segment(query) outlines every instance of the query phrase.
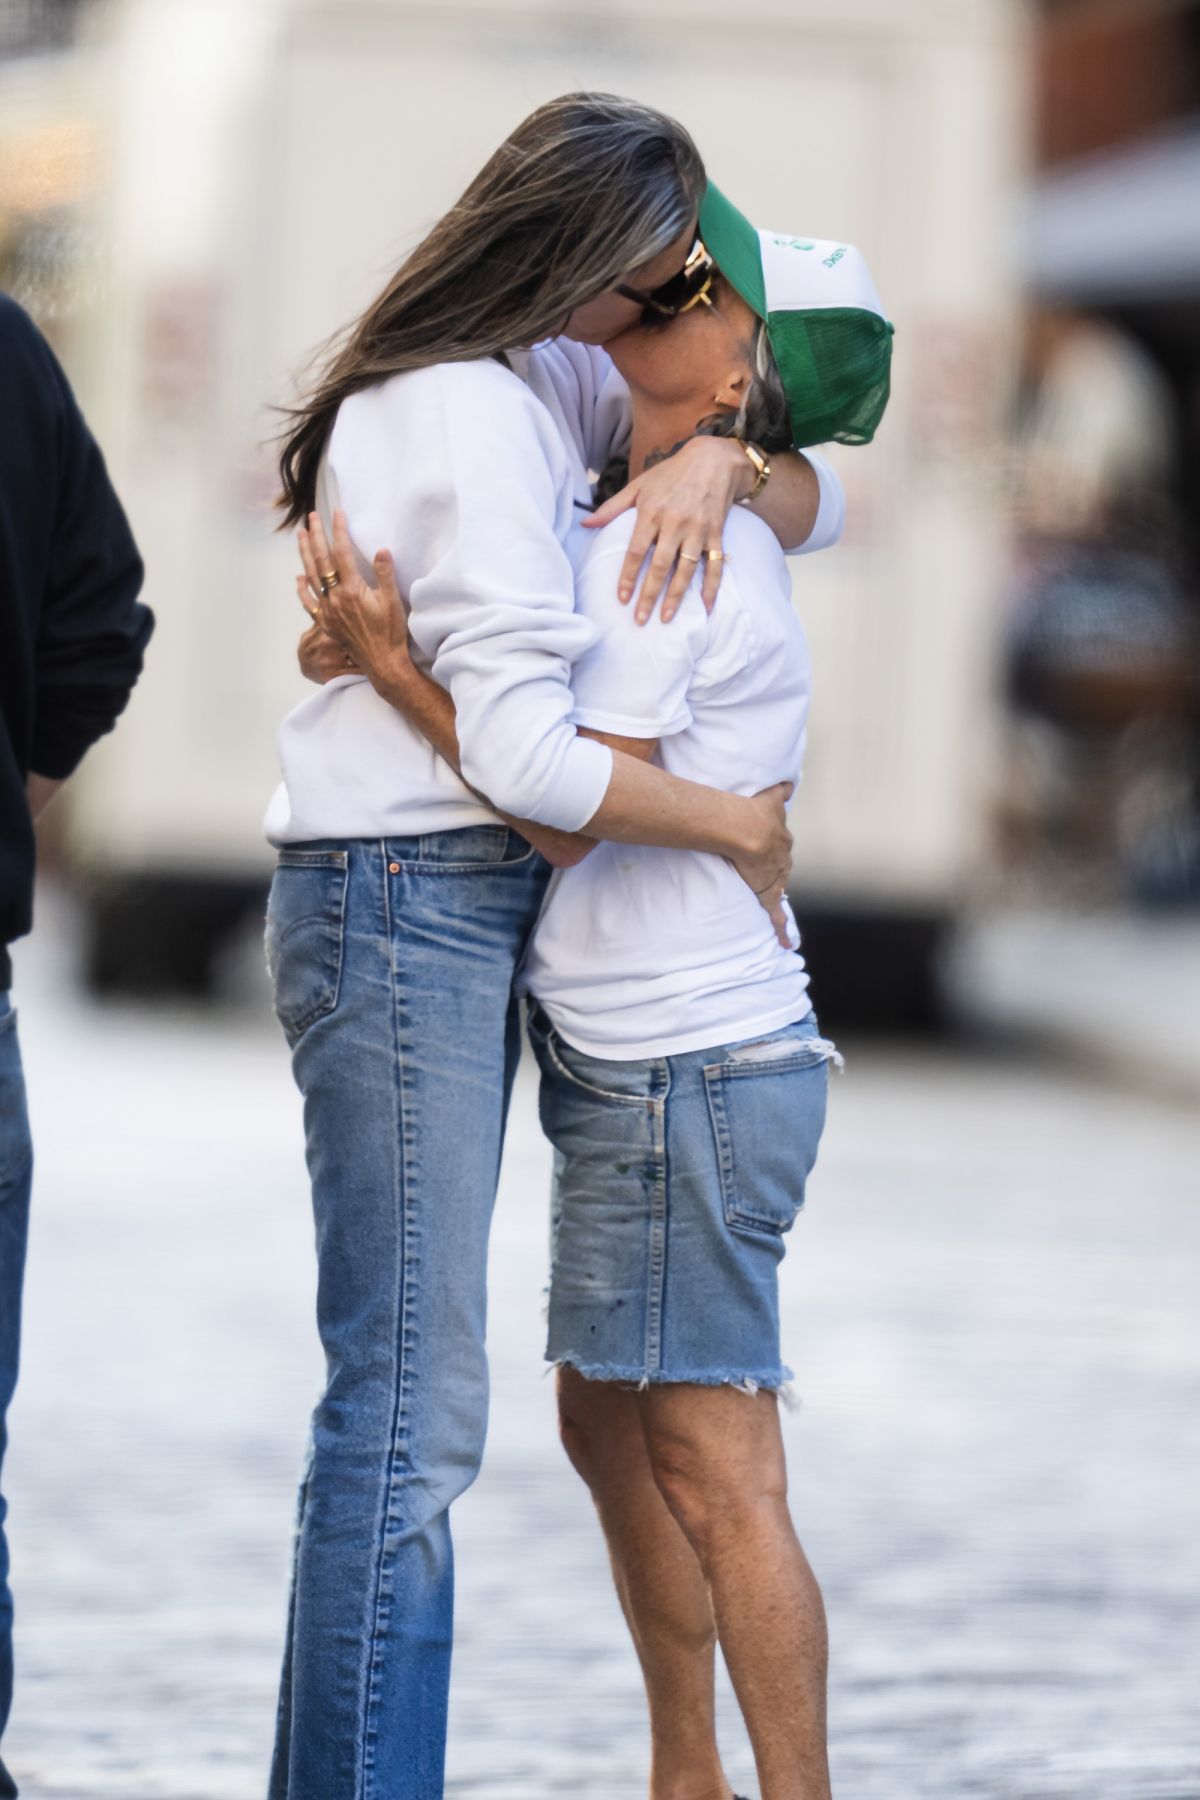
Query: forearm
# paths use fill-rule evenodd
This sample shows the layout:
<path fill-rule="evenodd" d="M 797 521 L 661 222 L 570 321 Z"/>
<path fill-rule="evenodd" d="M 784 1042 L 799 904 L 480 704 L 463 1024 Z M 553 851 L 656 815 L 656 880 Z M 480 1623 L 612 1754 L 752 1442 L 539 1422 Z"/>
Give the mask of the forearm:
<path fill-rule="evenodd" d="M 62 781 L 34 773 L 27 775 L 26 786 L 27 799 L 31 815 L 36 822 L 63 785 Z"/>
<path fill-rule="evenodd" d="M 742 797 L 676 777 L 657 766 L 614 749 L 612 777 L 600 807 L 583 829 L 594 838 L 669 848 L 690 849 L 732 857 L 747 848 L 747 801 Z"/>
<path fill-rule="evenodd" d="M 382 697 L 404 714 L 456 773 L 462 774 L 455 710 L 449 694 L 407 660 L 401 669 L 370 676 L 373 684 Z M 501 812 L 498 816 L 519 832 L 555 866 L 570 866 L 580 861 L 594 847 L 595 839 L 582 833 L 569 833 L 518 819 Z"/>
<path fill-rule="evenodd" d="M 511 822 L 553 861 L 578 860 L 597 838 L 730 855 L 746 848 L 746 803 L 742 798 L 672 776 L 659 767 L 614 750 L 612 778 L 600 808 L 579 833 L 564 832 L 518 820 Z M 462 774 L 454 706 L 447 692 L 408 662 L 403 667 L 371 676 L 378 692 L 408 718 L 446 761 Z"/>
<path fill-rule="evenodd" d="M 369 671 L 372 684 L 384 699 L 404 715 L 429 742 L 441 757 L 461 776 L 461 765 L 454 705 L 448 693 L 406 659 L 402 667 L 396 670 Z"/>
<path fill-rule="evenodd" d="M 770 476 L 759 497 L 748 505 L 748 509 L 764 520 L 785 549 L 794 549 L 805 543 L 813 531 L 820 504 L 820 485 L 817 474 L 811 463 L 800 452 L 772 453 Z M 754 482 L 754 472 L 747 459 L 747 492 Z"/>

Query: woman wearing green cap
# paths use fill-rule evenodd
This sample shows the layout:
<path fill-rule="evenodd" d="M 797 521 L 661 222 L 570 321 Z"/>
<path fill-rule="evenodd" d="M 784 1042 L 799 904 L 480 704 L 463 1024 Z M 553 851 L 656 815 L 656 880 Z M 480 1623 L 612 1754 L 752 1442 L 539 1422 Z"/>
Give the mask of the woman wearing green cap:
<path fill-rule="evenodd" d="M 534 999 L 529 1028 L 542 1072 L 541 1120 L 557 1151 L 548 1359 L 558 1365 L 563 1443 L 593 1494 L 646 1681 L 653 1729 L 653 1800 L 705 1794 L 729 1800 L 713 1727 L 713 1661 L 720 1640 L 753 1744 L 764 1800 L 821 1800 L 830 1792 L 825 1740 L 826 1635 L 821 1597 L 790 1520 L 776 1394 L 789 1373 L 780 1359 L 777 1272 L 823 1129 L 828 1064 L 838 1053 L 817 1029 L 802 959 L 779 943 L 750 893 L 722 858 L 603 842 L 555 874 L 518 983 Z M 688 305 L 623 331 L 608 346 L 632 398 L 631 442 L 604 473 L 603 488 L 671 458 L 698 435 L 754 442 L 765 461 L 815 429 L 851 442 L 869 441 L 886 400 L 889 333 L 861 258 L 850 246 L 757 233 L 710 187 L 699 222 L 729 253 L 734 280 L 697 248 Z M 633 526 L 626 513 L 574 548 L 576 611 L 595 634 L 571 670 L 575 727 L 614 750 L 743 794 L 799 775 L 808 709 L 808 657 L 780 546 L 760 521 L 739 510 L 723 532 L 729 568 L 714 612 L 695 577 L 674 623 L 639 624 L 616 600 Z M 340 514 L 331 553 L 319 525 L 305 555 L 340 574 L 331 622 L 384 697 L 414 716 L 449 763 L 459 760 L 452 699 L 414 667 L 403 635 L 404 606 L 385 558 L 375 593 L 360 579 Z"/>
<path fill-rule="evenodd" d="M 778 920 L 789 851 L 782 782 L 751 796 L 690 782 L 575 732 L 568 674 L 595 633 L 575 611 L 572 557 L 592 502 L 587 470 L 603 466 L 628 432 L 628 396 L 598 345 L 649 311 L 665 318 L 686 301 L 704 168 L 686 131 L 650 108 L 604 95 L 574 95 L 548 104 L 517 129 L 344 338 L 288 431 L 281 466 L 289 522 L 342 506 L 361 552 L 388 546 L 410 603 L 414 659 L 453 694 L 465 781 L 359 673 L 339 674 L 287 719 L 279 737 L 284 779 L 267 821 L 280 854 L 267 917 L 276 1004 L 302 1094 L 318 1247 L 318 1322 L 328 1368 L 299 1499 L 296 1556 L 270 1793 L 273 1800 L 427 1800 L 441 1792 L 454 1584 L 447 1511 L 478 1470 L 486 1418 L 484 1331 L 487 1238 L 519 1028 L 512 984 L 551 874 L 530 839 L 558 855 L 573 832 L 725 855 Z M 772 457 L 770 478 L 738 445 L 712 439 L 638 478 L 631 570 L 653 541 L 647 604 L 668 576 L 668 612 L 702 560 L 715 589 L 724 519 L 746 497 L 787 543 L 817 548 L 840 529 L 840 490 L 832 474 L 792 453 Z M 361 560 L 317 563 L 309 603 L 332 617 Z M 502 815 L 534 821 L 516 833 Z"/>

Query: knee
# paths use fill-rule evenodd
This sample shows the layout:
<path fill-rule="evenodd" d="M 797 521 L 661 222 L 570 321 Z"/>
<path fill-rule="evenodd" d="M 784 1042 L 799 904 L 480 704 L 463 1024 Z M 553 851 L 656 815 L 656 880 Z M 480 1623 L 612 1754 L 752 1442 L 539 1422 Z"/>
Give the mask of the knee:
<path fill-rule="evenodd" d="M 558 1418 L 560 1439 L 569 1461 L 588 1487 L 595 1493 L 611 1472 L 620 1470 L 625 1457 L 631 1432 L 641 1442 L 639 1423 L 632 1395 L 610 1384 L 586 1381 L 569 1368 L 560 1369 L 558 1388 Z"/>
<path fill-rule="evenodd" d="M 487 1392 L 483 1381 L 464 1381 L 433 1393 L 405 1396 L 398 1407 L 393 1369 L 352 1368 L 345 1362 L 335 1370 L 313 1416 L 312 1463 L 318 1486 L 325 1494 L 337 1490 L 358 1508 L 384 1484 L 388 1511 L 406 1531 L 426 1529 L 474 1484 L 482 1465 L 487 1427 Z"/>
<path fill-rule="evenodd" d="M 434 1526 L 475 1482 L 482 1465 L 486 1434 L 486 1416 L 482 1409 L 449 1409 L 435 1421 L 416 1420 L 399 1440 L 393 1440 L 389 1510 L 404 1535 L 420 1534 Z"/>
<path fill-rule="evenodd" d="M 702 1544 L 707 1544 L 717 1521 L 718 1510 L 703 1448 L 699 1445 L 679 1438 L 651 1432 L 648 1436 L 648 1447 L 653 1475 L 659 1492 L 698 1555 Z"/>
<path fill-rule="evenodd" d="M 594 1484 L 594 1457 L 592 1433 L 587 1426 L 560 1405 L 558 1423 L 560 1441 L 571 1465 L 590 1488 Z"/>
<path fill-rule="evenodd" d="M 649 1453 L 656 1486 L 705 1569 L 728 1542 L 746 1543 L 766 1523 L 773 1522 L 781 1507 L 786 1514 L 786 1487 L 771 1474 L 765 1474 L 747 1461 L 730 1460 L 725 1446 L 694 1439 L 648 1434 Z"/>

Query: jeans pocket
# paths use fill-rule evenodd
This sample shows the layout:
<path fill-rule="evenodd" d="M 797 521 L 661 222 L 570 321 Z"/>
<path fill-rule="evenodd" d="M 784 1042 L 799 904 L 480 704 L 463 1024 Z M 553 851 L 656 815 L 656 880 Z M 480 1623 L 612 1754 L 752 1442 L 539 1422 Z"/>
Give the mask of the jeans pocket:
<path fill-rule="evenodd" d="M 409 847 L 416 853 L 399 859 L 408 867 L 425 872 L 466 874 L 489 871 L 528 863 L 536 854 L 530 844 L 507 826 L 497 824 L 458 828 L 424 835 Z"/>
<path fill-rule="evenodd" d="M 335 1009 L 340 989 L 349 868 L 347 851 L 284 850 L 279 857 L 267 907 L 266 954 L 274 989 L 275 1012 L 290 1044 L 294 1046 L 313 1023 Z"/>
<path fill-rule="evenodd" d="M 730 1060 L 704 1067 L 707 1103 L 715 1140 L 725 1220 L 731 1230 L 756 1236 L 780 1236 L 791 1228 L 804 1202 L 806 1180 L 814 1165 L 825 1118 L 830 1047 L 818 1039 L 807 1045 L 800 1039 L 794 1052 L 766 1060 Z"/>
<path fill-rule="evenodd" d="M 567 1043 L 553 1027 L 538 1006 L 531 1009 L 528 1021 L 529 1036 L 543 1073 L 565 1083 L 596 1100 L 644 1108 L 653 1097 L 654 1073 L 660 1063 L 654 1059 L 635 1061 L 607 1061 L 590 1056 Z"/>

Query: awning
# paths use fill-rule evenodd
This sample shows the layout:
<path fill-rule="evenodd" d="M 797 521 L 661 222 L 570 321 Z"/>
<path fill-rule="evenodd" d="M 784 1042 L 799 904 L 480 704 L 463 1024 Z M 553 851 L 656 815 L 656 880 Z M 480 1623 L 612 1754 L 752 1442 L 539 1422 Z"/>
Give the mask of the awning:
<path fill-rule="evenodd" d="M 1200 294 L 1200 123 L 1192 125 L 1134 148 L 1075 164 L 1040 180 L 1030 193 L 1024 241 L 1027 286 L 1037 296 L 1095 304 L 1173 300 Z"/>

